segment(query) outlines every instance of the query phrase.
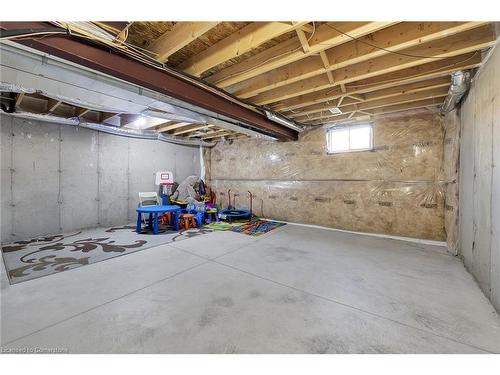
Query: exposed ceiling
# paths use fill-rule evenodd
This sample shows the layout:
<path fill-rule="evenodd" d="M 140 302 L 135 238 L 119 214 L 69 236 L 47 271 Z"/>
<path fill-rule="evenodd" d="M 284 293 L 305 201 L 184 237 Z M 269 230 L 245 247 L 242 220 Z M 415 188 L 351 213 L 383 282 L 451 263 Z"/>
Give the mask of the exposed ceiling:
<path fill-rule="evenodd" d="M 57 117 L 68 118 L 78 117 L 89 122 L 134 130 L 154 130 L 159 133 L 170 136 L 202 140 L 216 140 L 222 137 L 226 139 L 232 139 L 246 137 L 248 135 L 210 124 L 200 124 L 189 122 L 169 121 L 158 117 L 127 113 L 105 112 L 89 108 L 82 107 L 66 102 L 45 96 L 38 93 L 19 93 L 8 95 L 4 92 L 1 99 L 15 101 L 18 111 L 50 115 Z"/>
<path fill-rule="evenodd" d="M 217 87 L 247 104 L 253 112 L 268 108 L 299 124 L 311 126 L 417 108 L 434 108 L 441 105 L 448 92 L 450 81 L 449 74 L 456 71 L 477 68 L 481 63 L 487 50 L 495 43 L 498 33 L 498 24 L 486 22 L 302 22 L 56 22 L 55 25 L 86 35 L 91 39 L 116 45 L 136 59 L 145 56 L 165 66 L 195 77 L 208 84 Z M 203 140 L 243 136 L 236 131 L 205 123 L 201 124 L 150 118 L 143 120 L 139 115 L 101 112 L 30 94 L 19 94 L 15 99 L 19 107 L 62 116 L 78 116 L 95 122 L 116 126 L 153 130 L 175 136 Z"/>
<path fill-rule="evenodd" d="M 126 43 L 142 48 L 154 58 L 167 65 L 203 79 L 252 104 L 268 107 L 299 123 L 314 125 L 351 118 L 359 115 L 372 116 L 378 114 L 408 109 L 440 106 L 448 92 L 450 72 L 478 67 L 486 50 L 494 44 L 497 36 L 494 23 L 482 22 L 245 22 L 135 22 L 127 25 Z"/>

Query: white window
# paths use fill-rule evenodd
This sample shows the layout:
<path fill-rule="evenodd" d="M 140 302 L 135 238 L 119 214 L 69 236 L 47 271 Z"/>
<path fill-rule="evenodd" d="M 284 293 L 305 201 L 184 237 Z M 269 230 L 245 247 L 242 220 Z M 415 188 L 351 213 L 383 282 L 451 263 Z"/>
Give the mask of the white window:
<path fill-rule="evenodd" d="M 363 124 L 361 125 L 346 125 L 336 126 L 328 129 L 326 134 L 327 138 L 327 151 L 329 154 L 346 152 L 370 150 L 373 150 L 373 129 L 371 124 Z"/>

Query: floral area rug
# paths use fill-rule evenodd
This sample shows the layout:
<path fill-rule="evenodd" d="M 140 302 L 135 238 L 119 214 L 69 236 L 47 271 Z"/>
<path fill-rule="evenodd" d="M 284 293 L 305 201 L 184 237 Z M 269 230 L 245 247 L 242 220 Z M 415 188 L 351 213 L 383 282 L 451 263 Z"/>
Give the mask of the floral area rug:
<path fill-rule="evenodd" d="M 212 232 L 212 230 L 206 228 L 196 229 L 180 232 L 166 230 L 156 235 L 149 233 L 136 234 L 135 226 L 129 225 L 119 227 L 87 229 L 70 233 L 41 237 L 25 241 L 20 241 L 6 245 L 2 245 L 2 255 L 9 279 L 12 284 L 72 269 L 127 254 L 168 243 L 178 241 Z"/>

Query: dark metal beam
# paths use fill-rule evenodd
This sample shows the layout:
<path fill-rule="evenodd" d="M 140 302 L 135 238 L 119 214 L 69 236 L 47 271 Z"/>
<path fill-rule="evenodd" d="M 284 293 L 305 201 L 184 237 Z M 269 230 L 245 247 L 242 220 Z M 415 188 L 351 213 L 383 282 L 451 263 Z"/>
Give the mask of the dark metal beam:
<path fill-rule="evenodd" d="M 173 74 L 143 63 L 100 44 L 85 41 L 69 35 L 55 34 L 44 38 L 15 40 L 16 42 L 104 73 L 163 94 L 170 96 L 188 103 L 228 117 L 281 139 L 294 140 L 298 139 L 298 132 L 271 121 L 263 115 L 231 101 L 214 92 L 210 91 Z M 49 25 L 43 22 L 2 22 L 1 28 L 5 30 L 30 29 L 46 29 Z"/>

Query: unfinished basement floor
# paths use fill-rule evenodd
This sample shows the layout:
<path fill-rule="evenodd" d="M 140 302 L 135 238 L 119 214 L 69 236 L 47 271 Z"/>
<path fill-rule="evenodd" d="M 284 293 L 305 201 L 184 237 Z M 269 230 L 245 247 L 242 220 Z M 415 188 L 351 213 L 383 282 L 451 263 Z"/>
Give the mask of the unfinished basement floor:
<path fill-rule="evenodd" d="M 231 232 L 216 232 L 156 247 L 71 270 L 9 286 L 2 266 L 2 346 L 9 348 L 33 347 L 62 349 L 72 353 L 475 353 L 500 352 L 500 319 L 460 260 L 446 253 L 442 247 L 287 224 L 258 238 Z"/>

